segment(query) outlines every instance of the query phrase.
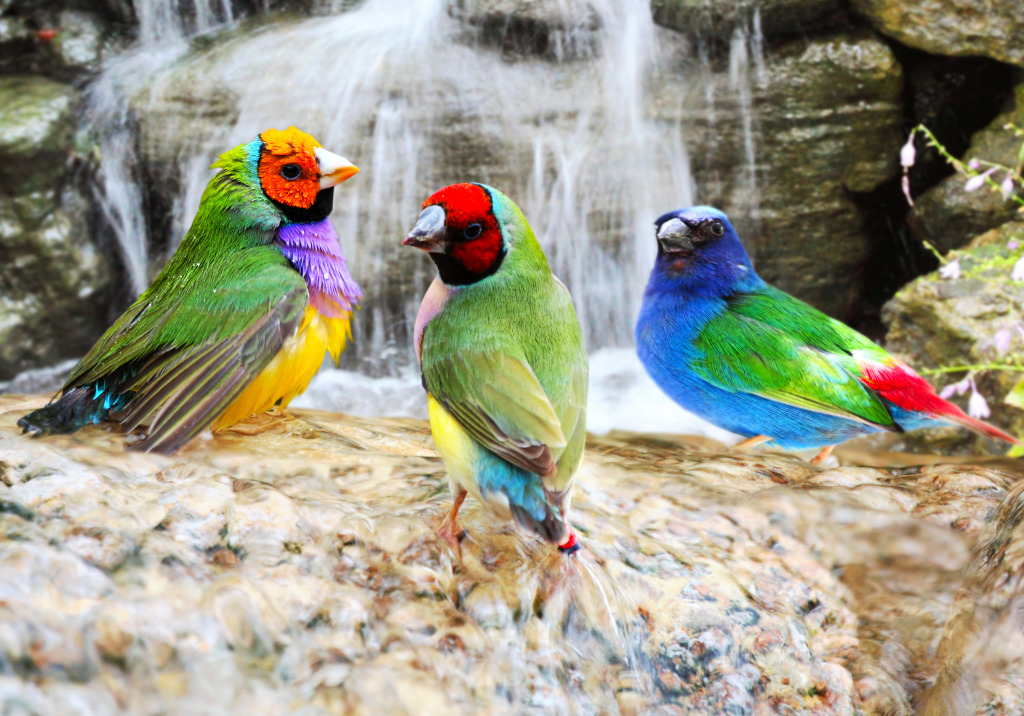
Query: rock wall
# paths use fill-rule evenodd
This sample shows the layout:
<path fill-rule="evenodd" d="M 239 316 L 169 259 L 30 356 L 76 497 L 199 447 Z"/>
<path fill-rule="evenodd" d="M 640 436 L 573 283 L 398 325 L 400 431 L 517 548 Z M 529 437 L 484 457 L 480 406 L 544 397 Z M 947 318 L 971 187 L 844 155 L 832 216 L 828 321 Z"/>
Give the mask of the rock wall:
<path fill-rule="evenodd" d="M 695 184 L 695 201 L 719 204 L 735 218 L 764 276 L 832 314 L 856 322 L 874 310 L 871 304 L 926 267 L 906 233 L 945 249 L 1006 220 L 1008 206 L 982 191 L 965 198 L 945 166 L 931 158 L 912 172 L 918 205 L 907 219 L 898 194 L 897 150 L 909 125 L 941 115 L 939 138 L 959 147 L 958 127 L 991 125 L 976 135 L 966 155 L 1001 157 L 1009 150 L 998 126 L 1017 117 L 1019 107 L 997 105 L 1021 63 L 1007 38 L 1022 34 L 1016 3 L 995 3 L 987 10 L 946 0 L 859 0 L 850 6 L 830 0 L 656 0 L 651 5 L 662 55 L 651 75 L 642 115 L 668 127 L 678 122 L 690 162 Z M 49 176 L 46 199 L 15 175 L 0 188 L 5 234 L 30 266 L 76 265 L 71 275 L 24 277 L 9 264 L 0 274 L 10 287 L 8 330 L 33 336 L 31 348 L 9 348 L 0 363 L 0 378 L 80 352 L 112 312 L 128 301 L 124 271 L 125 263 L 91 198 L 89 161 L 78 161 Z M 14 156 L 98 158 L 88 136 L 70 134 L 82 120 L 80 95 L 103 62 L 142 36 L 160 35 L 154 3 L 4 0 L 0 5 L 0 74 L 53 91 L 41 78 L 61 84 L 60 143 L 49 148 L 20 146 Z M 598 1 L 451 0 L 447 12 L 466 26 L 460 44 L 535 67 L 544 84 L 587 86 L 593 76 L 600 17 L 610 17 Z M 184 139 L 178 136 L 196 114 L 222 126 L 235 120 L 230 86 L 198 102 L 187 91 L 166 93 L 163 106 L 149 105 L 147 116 L 129 116 L 124 132 L 138 128 L 142 162 L 128 174 L 149 183 L 139 207 L 151 247 L 164 250 L 181 236 L 170 215 L 181 203 Z M 256 15 L 227 33 L 198 38 L 179 73 L 187 80 L 190 66 L 204 72 L 221 43 L 279 18 L 279 11 L 300 15 L 341 12 L 344 3 L 284 1 L 269 3 L 168 3 L 168 27 L 181 34 L 214 27 L 225 19 Z M 529 157 L 534 147 L 494 134 L 494 126 L 454 115 L 446 133 L 436 138 L 453 172 L 510 185 L 533 179 L 510 175 L 510 157 Z M 597 244 L 606 247 L 637 240 L 612 205 L 593 215 Z M 956 56 L 960 77 L 988 76 L 993 89 L 967 101 L 947 77 L 947 58 Z M 387 325 L 408 319 L 406 303 L 378 292 L 372 296 L 381 311 L 366 320 Z M 553 122 L 570 127 L 576 116 L 568 105 L 529 119 L 540 128 Z M 395 282 L 413 270 L 408 261 L 398 260 L 372 286 Z M 52 324 L 57 316 L 72 315 L 72 338 Z M 31 194 L 34 210 L 12 199 Z M 871 285 L 878 273 L 887 274 L 882 289 Z M 158 250 L 151 260 L 156 269 L 164 257 Z M 199 6 L 211 17 L 200 23 Z"/>
<path fill-rule="evenodd" d="M 106 325 L 118 293 L 117 258 L 114 246 L 99 235 L 100 218 L 88 181 L 97 161 L 88 139 L 78 133 L 83 101 L 81 87 L 99 68 L 103 56 L 112 50 L 114 30 L 124 9 L 118 3 L 30 2 L 0 1 L 0 288 L 0 379 L 84 353 Z"/>

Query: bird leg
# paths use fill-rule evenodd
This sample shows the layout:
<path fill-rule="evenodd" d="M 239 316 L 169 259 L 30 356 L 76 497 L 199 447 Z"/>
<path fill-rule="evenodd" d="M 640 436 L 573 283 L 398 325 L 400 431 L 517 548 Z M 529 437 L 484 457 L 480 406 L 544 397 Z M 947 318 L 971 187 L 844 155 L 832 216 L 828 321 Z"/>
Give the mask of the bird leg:
<path fill-rule="evenodd" d="M 835 445 L 830 445 L 825 447 L 814 457 L 810 460 L 810 464 L 815 465 L 819 465 L 828 459 L 835 447 Z"/>
<path fill-rule="evenodd" d="M 459 523 L 457 514 L 468 493 L 464 488 L 453 485 L 453 504 L 451 510 L 442 519 L 437 529 L 438 536 L 453 549 L 456 555 L 461 559 L 460 538 L 464 535 L 464 531 Z"/>
<path fill-rule="evenodd" d="M 730 451 L 743 451 L 747 449 L 755 447 L 773 439 L 771 436 L 763 435 L 756 435 L 756 436 L 746 439 L 734 445 L 730 449 Z"/>

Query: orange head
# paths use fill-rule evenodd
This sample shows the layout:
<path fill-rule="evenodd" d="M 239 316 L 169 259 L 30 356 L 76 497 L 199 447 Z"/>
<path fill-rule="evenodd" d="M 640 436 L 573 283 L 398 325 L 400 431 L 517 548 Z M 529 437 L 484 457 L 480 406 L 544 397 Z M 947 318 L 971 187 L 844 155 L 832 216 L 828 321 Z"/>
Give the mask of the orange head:
<path fill-rule="evenodd" d="M 313 206 L 321 190 L 330 188 L 349 178 L 359 171 L 352 163 L 342 157 L 327 151 L 312 137 L 294 127 L 284 130 L 268 129 L 259 136 L 262 143 L 258 166 L 258 175 L 262 189 L 271 200 L 283 206 L 298 209 L 307 209 Z"/>

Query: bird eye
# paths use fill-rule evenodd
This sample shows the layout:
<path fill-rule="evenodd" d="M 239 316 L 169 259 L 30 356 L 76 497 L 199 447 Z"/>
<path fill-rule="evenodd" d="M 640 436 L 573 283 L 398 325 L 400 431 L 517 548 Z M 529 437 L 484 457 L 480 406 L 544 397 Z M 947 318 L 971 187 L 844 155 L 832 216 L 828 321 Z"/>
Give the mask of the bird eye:
<path fill-rule="evenodd" d="M 299 178 L 302 173 L 301 167 L 298 164 L 290 163 L 281 167 L 280 174 L 283 178 L 289 181 L 293 181 Z"/>
<path fill-rule="evenodd" d="M 710 226 L 710 230 L 713 235 L 717 237 L 724 235 L 724 226 L 721 221 L 716 219 L 712 222 Z"/>
<path fill-rule="evenodd" d="M 464 235 L 466 239 L 471 240 L 478 238 L 482 232 L 482 227 L 479 223 L 475 223 L 466 227 L 464 231 Z"/>

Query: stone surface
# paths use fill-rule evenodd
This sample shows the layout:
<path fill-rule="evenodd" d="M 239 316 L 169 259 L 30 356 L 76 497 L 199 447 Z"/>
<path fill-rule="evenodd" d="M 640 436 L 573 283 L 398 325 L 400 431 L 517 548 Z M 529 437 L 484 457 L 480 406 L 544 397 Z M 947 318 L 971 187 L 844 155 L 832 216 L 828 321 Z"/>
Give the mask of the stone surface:
<path fill-rule="evenodd" d="M 1020 205 L 1015 202 L 1004 199 L 999 191 L 984 187 L 973 192 L 963 191 L 966 180 L 961 174 L 953 174 L 917 199 L 907 221 L 916 237 L 929 241 L 942 251 L 963 246 L 975 236 L 998 226 L 1012 219 Z M 989 126 L 974 134 L 962 160 L 966 162 L 972 159 L 995 162 L 1008 166 L 1015 166 L 1023 138 L 1004 128 L 1008 123 L 1024 128 L 1024 84 L 1016 86 L 1010 108 L 994 119 Z M 1002 181 L 1003 175 L 995 175 L 997 183 Z"/>
<path fill-rule="evenodd" d="M 63 358 L 84 353 L 106 325 L 114 282 L 110 262 L 93 239 L 97 211 L 75 178 L 73 155 L 78 92 L 69 86 L 35 76 L 0 76 L 0 288 L 0 379 L 9 378 L 23 370 L 52 364 Z"/>
<path fill-rule="evenodd" d="M 653 0 L 651 6 L 654 19 L 661 26 L 691 35 L 729 38 L 737 31 L 749 33 L 755 31 L 755 15 L 758 29 L 766 36 L 803 34 L 840 12 L 842 4 L 837 0 Z"/>
<path fill-rule="evenodd" d="M 1024 310 L 1024 283 L 1011 280 L 1013 265 L 1024 256 L 1024 222 L 1013 222 L 977 238 L 970 247 L 956 254 L 960 259 L 961 277 L 955 280 L 943 279 L 936 273 L 921 277 L 899 291 L 883 309 L 883 320 L 888 326 L 885 347 L 908 360 L 918 371 L 951 366 L 997 363 L 1022 366 L 1020 370 L 991 370 L 977 372 L 976 383 L 992 411 L 991 421 L 1015 435 L 1024 435 L 1024 411 L 1003 403 L 1003 398 L 1024 375 L 1023 340 L 1016 327 Z M 985 440 L 960 431 L 922 431 L 906 436 L 913 444 L 959 451 L 984 448 Z M 994 343 L 994 335 L 1005 327 L 1012 332 L 1008 354 L 1000 355 Z M 939 388 L 964 378 L 963 371 L 926 377 Z M 1011 250 L 1006 243 L 1012 239 L 1021 245 Z M 989 449 L 1005 451 L 1005 447 L 991 443 Z M 966 408 L 965 398 L 954 399 Z"/>
<path fill-rule="evenodd" d="M 79 94 L 73 87 L 36 76 L 20 75 L 0 77 L 0 196 L 18 195 L 54 187 L 66 170 L 76 122 L 76 112 Z"/>
<path fill-rule="evenodd" d="M 879 38 L 866 34 L 840 34 L 787 44 L 769 56 L 763 71 L 752 58 L 745 70 L 713 73 L 709 93 L 687 93 L 684 80 L 692 70 L 672 66 L 659 80 L 661 92 L 654 111 L 666 119 L 681 112 L 690 130 L 686 134 L 700 202 L 718 206 L 732 216 L 762 277 L 835 316 L 845 316 L 862 289 L 858 273 L 869 250 L 869 240 L 861 228 L 862 219 L 848 192 L 868 192 L 897 173 L 901 138 L 903 73 L 892 51 Z"/>
<path fill-rule="evenodd" d="M 933 54 L 960 56 L 984 56 L 1006 62 L 1024 66 L 1024 45 L 1019 41 L 1024 32 L 1024 4 L 1015 1 L 995 0 L 851 0 L 851 6 L 882 32 L 901 43 Z"/>
<path fill-rule="evenodd" d="M 984 555 L 1002 555 L 1012 570 L 1019 545 L 1020 463 L 817 469 L 788 456 L 721 454 L 711 445 L 661 437 L 614 435 L 590 442 L 572 510 L 584 549 L 572 560 L 503 526 L 471 500 L 465 506 L 461 564 L 435 536 L 432 526 L 449 504 L 445 474 L 422 421 L 368 420 L 314 412 L 268 417 L 197 442 L 172 457 L 125 452 L 122 437 L 93 427 L 67 437 L 36 440 L 19 435 L 14 420 L 42 398 L 0 397 L 0 681 L 0 703 L 6 712 L 59 713 L 72 704 L 83 714 L 230 712 L 323 714 L 586 712 L 590 713 L 799 714 L 907 713 L 928 699 L 933 683 L 969 696 L 967 714 L 993 696 L 1011 699 L 1019 663 L 1012 642 L 963 669 L 985 635 L 1011 620 L 1021 587 Z M 873 451 L 840 453 L 844 462 L 892 457 Z M 990 632 L 964 631 L 964 623 L 983 623 Z"/>

